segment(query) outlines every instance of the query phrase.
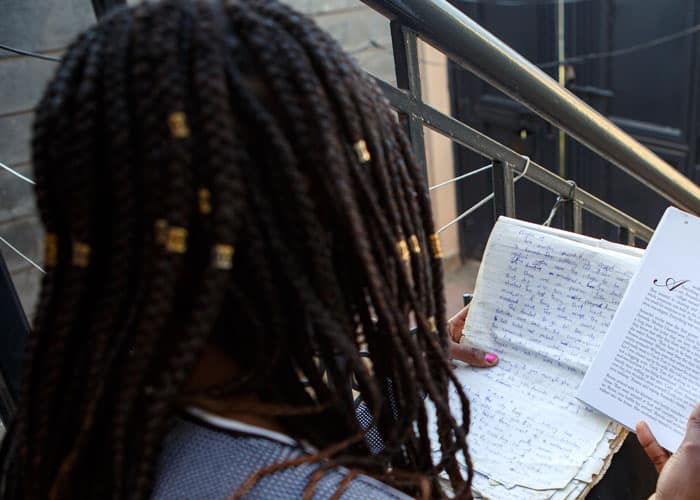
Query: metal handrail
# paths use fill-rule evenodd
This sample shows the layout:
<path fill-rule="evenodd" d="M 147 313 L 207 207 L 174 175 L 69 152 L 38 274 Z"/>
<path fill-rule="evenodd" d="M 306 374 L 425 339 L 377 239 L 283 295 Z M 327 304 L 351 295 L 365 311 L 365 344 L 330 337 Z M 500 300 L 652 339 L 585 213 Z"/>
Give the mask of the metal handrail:
<path fill-rule="evenodd" d="M 418 119 L 429 128 L 448 137 L 453 141 L 477 153 L 508 166 L 518 174 L 525 174 L 528 179 L 543 188 L 560 195 L 566 195 L 571 189 L 570 183 L 534 161 L 529 162 L 529 167 L 525 173 L 526 159 L 513 150 L 473 128 L 439 111 L 411 96 L 409 92 L 396 88 L 384 81 L 376 80 L 380 88 L 392 105 Z M 578 189 L 575 194 L 576 209 L 585 208 L 585 210 L 608 222 L 626 230 L 629 234 L 621 240 L 625 243 L 634 244 L 634 237 L 648 242 L 653 232 L 652 229 L 590 193 L 582 189 Z M 516 216 L 514 206 L 514 194 L 511 189 L 507 195 L 513 208 L 503 213 L 512 217 Z M 572 230 L 580 225 L 580 213 L 576 212 L 570 225 Z M 512 186 L 512 182 L 500 184 L 502 189 L 507 190 Z"/>
<path fill-rule="evenodd" d="M 368 5 L 395 22 L 399 22 L 454 61 L 527 107 L 546 120 L 560 128 L 680 208 L 700 215 L 700 188 L 691 181 L 559 84 L 530 62 L 473 20 L 444 0 L 362 0 Z"/>

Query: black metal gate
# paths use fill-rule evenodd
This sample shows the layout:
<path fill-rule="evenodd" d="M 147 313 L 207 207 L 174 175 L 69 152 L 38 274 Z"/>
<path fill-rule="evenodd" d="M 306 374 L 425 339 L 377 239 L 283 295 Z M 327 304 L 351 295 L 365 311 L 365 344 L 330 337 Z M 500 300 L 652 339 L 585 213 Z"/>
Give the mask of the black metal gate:
<path fill-rule="evenodd" d="M 700 178 L 698 162 L 698 36 L 700 17 L 700 0 L 564 0 L 565 77 L 567 88 L 695 182 Z M 559 161 L 559 136 L 557 130 L 529 110 L 456 65 L 450 65 L 450 82 L 454 116 L 566 177 L 576 179 L 579 186 L 612 203 L 648 225 L 655 226 L 668 202 L 573 140 L 565 139 L 563 166 Z M 558 0 L 488 0 L 476 1 L 454 0 L 455 5 L 529 59 L 539 65 L 554 78 L 558 78 Z M 555 197 L 530 185 L 521 185 L 517 192 L 519 217 L 541 223 L 549 213 Z M 460 226 L 462 256 L 480 257 L 490 225 L 484 223 L 484 217 L 494 217 L 483 211 Z M 462 211 L 491 188 L 489 179 L 462 184 L 458 197 L 458 211 Z M 484 161 L 462 148 L 456 148 L 456 174 L 470 170 Z M 611 228 L 590 217 L 583 220 L 585 234 L 617 239 Z"/>

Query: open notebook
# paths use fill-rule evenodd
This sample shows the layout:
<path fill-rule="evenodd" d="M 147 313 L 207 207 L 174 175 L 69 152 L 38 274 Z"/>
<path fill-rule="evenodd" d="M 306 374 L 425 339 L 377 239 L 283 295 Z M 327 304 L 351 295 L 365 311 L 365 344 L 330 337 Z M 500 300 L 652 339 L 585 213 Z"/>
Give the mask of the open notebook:
<path fill-rule="evenodd" d="M 643 253 L 637 249 L 512 219 L 501 217 L 494 226 L 483 257 L 462 342 L 500 355 L 499 365 L 490 369 L 475 369 L 460 363 L 455 372 L 471 400 L 472 416 L 469 444 L 476 473 L 474 488 L 475 494 L 494 499 L 580 498 L 584 496 L 602 475 L 627 434 L 623 428 L 576 399 L 576 391 L 603 340 L 608 326 Z"/>

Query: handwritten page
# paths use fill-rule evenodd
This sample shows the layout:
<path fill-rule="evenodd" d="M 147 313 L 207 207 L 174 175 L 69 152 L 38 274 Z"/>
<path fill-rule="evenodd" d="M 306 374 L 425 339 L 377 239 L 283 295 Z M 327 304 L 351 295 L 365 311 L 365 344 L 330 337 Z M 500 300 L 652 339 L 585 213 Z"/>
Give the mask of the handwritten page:
<path fill-rule="evenodd" d="M 473 462 L 478 474 L 489 481 L 477 481 L 481 487 L 492 485 L 492 489 L 482 494 L 496 498 L 551 498 L 551 491 L 569 488 L 585 472 L 584 465 L 588 464 L 589 477 L 599 472 L 614 435 L 606 433 L 612 422 L 576 399 L 576 391 L 602 340 L 616 308 L 638 263 L 641 252 L 582 236 L 501 217 L 492 231 L 481 266 L 463 340 L 479 348 L 500 354 L 499 366 L 486 370 L 462 366 L 455 371 L 471 401 L 472 418 L 469 441 Z M 535 489 L 546 496 L 533 496 Z M 509 495 L 495 494 L 499 488 Z"/>
<path fill-rule="evenodd" d="M 682 440 L 688 416 L 696 403 L 700 401 L 700 276 L 700 219 L 670 207 L 665 213 L 649 245 L 638 272 L 635 276 L 615 316 L 600 352 L 588 371 L 580 389 L 580 398 L 631 429 L 639 420 L 646 420 L 659 443 L 670 451 L 675 451 Z"/>
<path fill-rule="evenodd" d="M 619 450 L 627 435 L 626 431 L 622 432 L 619 424 L 611 423 L 603 438 L 598 444 L 595 451 L 586 461 L 575 478 L 562 489 L 536 490 L 520 486 L 507 487 L 476 471 L 473 483 L 473 491 L 476 498 L 504 499 L 513 500 L 567 500 L 584 497 L 595 484 L 595 480 L 605 472 L 611 463 L 613 453 Z"/>

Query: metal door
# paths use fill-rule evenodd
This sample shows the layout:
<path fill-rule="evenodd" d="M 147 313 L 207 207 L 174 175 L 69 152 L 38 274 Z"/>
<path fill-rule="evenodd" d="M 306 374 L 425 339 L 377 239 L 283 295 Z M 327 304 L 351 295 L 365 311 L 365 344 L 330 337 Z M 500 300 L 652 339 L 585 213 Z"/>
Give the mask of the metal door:
<path fill-rule="evenodd" d="M 567 88 L 599 111 L 639 141 L 696 182 L 700 175 L 697 164 L 698 142 L 697 112 L 698 104 L 697 49 L 700 0 L 564 0 L 565 71 Z M 668 203 L 572 139 L 566 138 L 564 162 L 560 165 L 558 132 L 530 111 L 457 66 L 451 65 L 450 74 L 453 114 L 568 178 L 575 179 L 579 185 L 649 225 L 655 226 Z M 484 0 L 480 2 L 457 0 L 456 5 L 556 79 L 558 75 L 557 39 L 558 4 L 557 0 Z M 528 220 L 541 223 L 547 216 L 554 200 L 537 188 L 523 184 L 517 187 L 518 216 Z M 461 226 L 462 256 L 480 256 L 493 216 L 482 210 Z M 463 184 L 458 195 L 458 210 L 467 208 L 491 186 L 486 179 Z M 584 220 L 584 232 L 615 240 L 617 230 L 589 217 Z M 481 161 L 472 153 L 456 150 L 456 174 L 470 170 Z"/>

